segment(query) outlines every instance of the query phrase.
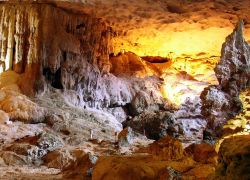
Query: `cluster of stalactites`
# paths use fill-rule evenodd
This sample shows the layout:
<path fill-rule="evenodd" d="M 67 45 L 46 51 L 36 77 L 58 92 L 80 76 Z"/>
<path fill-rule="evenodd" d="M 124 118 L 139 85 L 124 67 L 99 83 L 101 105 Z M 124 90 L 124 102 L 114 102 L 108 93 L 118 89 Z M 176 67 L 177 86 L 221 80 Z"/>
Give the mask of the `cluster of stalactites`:
<path fill-rule="evenodd" d="M 9 70 L 13 70 L 21 74 L 24 71 L 25 63 L 28 64 L 33 62 L 38 59 L 38 49 L 39 27 L 38 29 L 39 21 L 39 15 L 36 10 L 36 8 L 30 8 L 18 7 L 14 8 L 10 5 L 0 5 L 0 35 L 1 33 L 0 42 L 0 72 Z"/>
<path fill-rule="evenodd" d="M 112 29 L 99 19 L 83 14 L 75 14 L 55 7 L 49 4 L 34 4 L 20 3 L 13 5 L 14 4 L 2 3 L 0 7 L 0 72 L 9 70 L 13 70 L 19 73 L 24 73 L 27 64 L 32 64 L 41 63 L 42 65 L 51 69 L 51 71 L 56 71 L 67 58 L 73 56 L 77 56 L 84 59 L 90 63 L 95 64 L 101 69 L 105 71 L 109 71 L 109 54 L 112 49 L 111 40 L 113 32 Z"/>

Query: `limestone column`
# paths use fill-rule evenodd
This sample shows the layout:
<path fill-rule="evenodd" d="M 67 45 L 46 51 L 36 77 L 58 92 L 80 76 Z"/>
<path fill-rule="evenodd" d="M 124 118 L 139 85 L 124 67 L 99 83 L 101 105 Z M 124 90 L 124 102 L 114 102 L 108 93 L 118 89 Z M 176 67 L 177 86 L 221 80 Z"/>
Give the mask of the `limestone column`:
<path fill-rule="evenodd" d="M 2 62 L 5 62 L 6 57 L 7 51 L 7 45 L 8 31 L 8 27 L 7 29 L 8 25 L 7 22 L 6 22 L 8 18 L 8 13 L 5 7 L 2 12 L 1 27 L 1 60 Z M 5 64 L 5 63 L 4 64 L 5 67 Z M 6 69 L 4 68 L 6 67 L 3 68 Z"/>
<path fill-rule="evenodd" d="M 14 40 L 15 24 L 15 10 L 13 9 L 9 11 L 9 25 L 8 32 L 7 49 L 7 54 L 5 60 L 5 71 L 10 70 L 12 69 L 13 57 Z"/>
<path fill-rule="evenodd" d="M 22 73 L 24 70 L 24 62 L 25 44 L 25 32 L 27 28 L 27 21 L 25 12 L 19 9 L 18 8 L 16 15 L 16 31 L 14 36 L 15 40 L 15 54 L 13 66 L 14 71 L 18 73 Z"/>

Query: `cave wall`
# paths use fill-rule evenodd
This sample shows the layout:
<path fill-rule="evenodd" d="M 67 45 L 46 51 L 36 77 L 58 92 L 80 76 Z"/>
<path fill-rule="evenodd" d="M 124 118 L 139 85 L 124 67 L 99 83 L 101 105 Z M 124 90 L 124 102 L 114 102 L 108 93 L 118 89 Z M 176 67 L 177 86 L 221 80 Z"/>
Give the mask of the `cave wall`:
<path fill-rule="evenodd" d="M 112 67 L 112 63 L 109 58 L 112 53 L 112 38 L 116 33 L 100 19 L 91 14 L 88 15 L 80 12 L 58 7 L 52 4 L 28 2 L 0 3 L 0 32 L 3 36 L 0 38 L 1 50 L 0 52 L 1 58 L 2 71 L 13 70 L 21 75 L 21 79 L 19 85 L 23 93 L 30 95 L 42 94 L 50 91 L 52 87 L 63 90 L 62 93 L 67 102 L 77 106 L 86 107 L 92 107 L 100 109 L 107 109 L 118 114 L 125 113 L 124 107 L 132 109 L 130 114 L 138 114 L 137 109 L 143 110 L 149 108 L 157 109 L 158 105 L 163 103 L 160 90 L 162 82 L 157 77 L 149 78 L 159 72 L 153 67 L 147 67 L 146 63 L 142 63 L 140 58 L 135 55 L 130 57 L 135 60 L 129 60 L 131 67 L 138 67 L 131 73 L 126 73 L 121 77 L 118 71 L 115 75 L 109 72 Z M 123 60 L 126 54 L 120 54 Z"/>
<path fill-rule="evenodd" d="M 56 77 L 59 71 L 61 71 L 61 86 L 73 89 L 76 85 L 71 83 L 63 77 L 74 74 L 77 68 L 75 68 L 71 71 L 72 65 L 79 59 L 86 61 L 94 66 L 104 72 L 108 72 L 110 66 L 109 59 L 109 55 L 112 48 L 110 43 L 112 35 L 112 29 L 99 19 L 90 16 L 82 13 L 71 12 L 61 8 L 58 8 L 50 4 L 22 3 L 0 3 L 0 31 L 1 35 L 0 42 L 1 71 L 12 70 L 18 73 L 24 73 L 22 82 L 27 81 L 31 83 L 20 83 L 23 91 L 28 94 L 41 87 L 43 74 Z M 53 77 L 45 79 L 53 85 Z"/>

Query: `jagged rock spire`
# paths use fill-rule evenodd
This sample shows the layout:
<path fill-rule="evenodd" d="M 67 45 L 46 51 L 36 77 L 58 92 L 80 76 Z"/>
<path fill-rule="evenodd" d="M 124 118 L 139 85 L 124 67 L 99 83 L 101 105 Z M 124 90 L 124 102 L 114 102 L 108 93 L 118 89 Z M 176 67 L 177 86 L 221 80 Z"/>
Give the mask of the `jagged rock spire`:
<path fill-rule="evenodd" d="M 236 96 L 238 95 L 240 90 L 245 88 L 245 87 L 249 86 L 250 72 L 250 47 L 246 41 L 245 40 L 243 34 L 244 23 L 241 19 L 237 24 L 232 34 L 231 34 L 227 37 L 225 42 L 222 47 L 221 54 L 221 58 L 216 67 L 215 68 L 215 72 L 220 85 L 231 95 Z"/>
<path fill-rule="evenodd" d="M 243 35 L 244 23 L 241 19 L 237 24 L 234 30 L 226 39 L 222 47 L 220 60 L 215 68 L 215 73 L 220 85 L 215 86 L 210 86 L 204 89 L 205 90 L 201 93 L 202 105 L 202 113 L 204 117 L 208 120 L 208 127 L 212 129 L 219 129 L 231 118 L 241 111 L 242 107 L 241 101 L 239 99 L 239 95 L 242 90 L 250 86 L 250 47 L 245 40 Z M 216 132 L 216 136 L 220 135 L 221 132 L 219 130 Z"/>

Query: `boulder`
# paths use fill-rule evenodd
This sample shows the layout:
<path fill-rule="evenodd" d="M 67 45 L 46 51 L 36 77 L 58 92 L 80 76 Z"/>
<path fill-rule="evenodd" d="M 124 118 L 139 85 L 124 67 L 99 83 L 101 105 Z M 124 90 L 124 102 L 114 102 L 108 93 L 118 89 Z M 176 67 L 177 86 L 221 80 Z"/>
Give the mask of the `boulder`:
<path fill-rule="evenodd" d="M 114 56 L 110 58 L 111 66 L 111 70 L 109 71 L 117 76 L 129 76 L 142 77 L 142 78 L 147 76 L 160 75 L 160 71 L 157 68 L 157 67 L 152 64 L 145 61 L 135 54 L 131 52 L 124 52 L 126 53 L 122 53 L 117 56 Z"/>
<path fill-rule="evenodd" d="M 26 143 L 14 143 L 14 144 L 4 149 L 6 152 L 6 150 L 12 152 L 13 152 L 17 155 L 23 157 L 23 158 L 27 164 L 31 165 L 32 164 L 40 165 L 42 163 L 41 160 L 41 156 L 42 158 L 45 154 L 46 156 L 47 151 L 41 149 L 37 146 Z"/>
<path fill-rule="evenodd" d="M 75 165 L 76 167 L 78 162 L 81 158 L 82 160 L 83 155 L 85 155 L 85 153 L 81 153 L 78 157 L 74 156 L 74 151 L 72 151 L 65 149 L 57 149 L 59 150 L 52 151 L 45 155 L 43 158 L 44 163 L 47 167 L 51 168 L 55 168 L 60 169 L 64 171 L 68 169 L 73 168 Z"/>
<path fill-rule="evenodd" d="M 45 118 L 46 114 L 46 110 L 30 100 L 28 97 L 16 91 L 8 90 L 0 90 L 0 109 L 4 111 L 9 114 L 10 120 L 16 121 L 14 120 L 22 121 L 26 123 L 36 123 L 43 122 Z"/>
<path fill-rule="evenodd" d="M 188 98 L 186 100 L 179 108 L 179 109 L 174 111 L 174 116 L 176 120 L 176 124 L 179 124 L 180 127 L 182 127 L 182 132 L 181 132 L 177 135 L 176 136 L 181 142 L 185 144 L 185 146 L 193 143 L 198 143 L 202 142 L 204 137 L 203 136 L 204 131 L 207 126 L 207 122 L 205 118 L 201 115 L 201 106 L 202 106 L 200 98 L 196 97 L 198 98 L 196 98 L 192 100 Z"/>
<path fill-rule="evenodd" d="M 180 141 L 176 139 L 169 136 L 165 136 L 159 140 L 149 145 L 148 149 L 148 153 L 149 153 L 163 160 L 178 160 L 183 158 L 184 156 L 184 150 L 182 145 Z"/>
<path fill-rule="evenodd" d="M 118 134 L 118 143 L 119 147 L 128 146 L 132 144 L 133 143 L 134 133 L 132 129 L 133 128 L 128 127 L 124 129 Z"/>
<path fill-rule="evenodd" d="M 53 134 L 47 133 L 43 133 L 39 135 L 31 137 L 25 137 L 19 140 L 4 148 L 3 150 L 6 151 L 12 152 L 23 157 L 27 163 L 36 164 L 41 164 L 41 158 L 47 154 L 48 152 L 53 151 L 64 146 L 63 140 Z"/>
<path fill-rule="evenodd" d="M 211 163 L 216 164 L 217 152 L 216 154 L 215 148 L 214 146 L 209 144 L 203 143 L 201 144 L 192 144 L 186 148 L 185 147 L 185 152 L 191 156 L 196 161 L 204 164 L 207 163 Z"/>
<path fill-rule="evenodd" d="M 62 139 L 58 136 L 54 134 L 47 132 L 45 132 L 41 134 L 40 133 L 39 138 L 37 142 L 37 146 L 42 149 L 48 151 L 53 151 L 64 146 L 64 143 Z"/>
<path fill-rule="evenodd" d="M 67 162 L 67 166 L 63 168 L 63 178 L 68 179 L 92 179 L 93 168 L 96 163 L 97 163 L 98 158 L 99 157 L 90 153 L 87 154 L 85 153 L 81 150 L 71 150 L 70 153 L 71 157 L 69 158 L 71 159 L 69 165 Z M 55 166 L 57 163 L 58 157 L 55 157 L 55 160 L 51 159 L 52 161 L 48 164 L 52 165 L 53 162 Z M 64 161 L 64 157 L 63 159 L 60 159 L 61 155 L 59 157 L 60 162 L 62 162 Z M 58 165 L 60 165 L 59 167 L 63 164 L 59 163 Z"/>
<path fill-rule="evenodd" d="M 107 180 L 125 180 L 130 179 L 137 180 L 146 179 L 150 180 L 159 179 L 159 175 L 160 171 L 164 169 L 167 165 L 167 163 L 165 162 L 161 162 L 153 160 L 151 156 L 140 155 L 138 156 L 114 156 L 100 157 L 100 158 L 94 168 L 92 179 L 95 180 L 100 180 L 98 179 Z"/>
<path fill-rule="evenodd" d="M 235 112 L 235 111 L 232 110 L 237 108 L 241 109 L 241 103 L 239 99 L 237 98 L 233 98 L 227 93 L 221 90 L 222 89 L 218 86 L 210 86 L 206 88 L 205 88 L 203 92 L 201 93 L 202 105 L 202 110 L 201 112 L 203 116 L 207 119 L 208 123 L 208 127 L 212 129 L 216 129 L 220 128 L 226 123 L 228 119 L 234 116 L 239 110 Z"/>
<path fill-rule="evenodd" d="M 140 91 L 136 93 L 131 102 L 130 109 L 129 109 L 132 115 L 138 115 L 142 113 L 142 112 L 146 110 L 149 111 L 154 111 L 159 110 L 159 104 L 155 103 L 153 103 L 153 100 L 151 94 L 144 91 Z"/>
<path fill-rule="evenodd" d="M 126 122 L 126 125 L 132 128 L 134 131 L 145 135 L 147 138 L 157 140 L 166 135 L 170 135 L 174 137 L 183 132 L 180 124 L 178 124 L 173 114 L 169 112 L 165 111 L 157 111 L 155 112 L 147 111 L 133 118 L 133 119 Z"/>
<path fill-rule="evenodd" d="M 218 165 L 212 179 L 237 179 L 241 179 L 246 180 L 250 178 L 250 135 L 241 135 L 237 136 L 233 136 L 224 140 L 220 146 L 218 155 Z"/>
<path fill-rule="evenodd" d="M 201 114 L 201 102 L 199 98 L 195 99 L 197 100 L 191 101 L 187 101 L 181 105 L 179 109 L 171 112 L 169 111 L 157 110 L 155 111 L 151 110 L 147 110 L 131 119 L 123 123 L 125 127 L 128 126 L 132 128 L 135 132 L 140 133 L 146 136 L 147 138 L 157 140 L 165 135 L 169 135 L 174 137 L 180 140 L 184 143 L 188 145 L 192 143 L 200 143 L 203 139 L 203 133 L 207 125 L 207 122 Z"/>

